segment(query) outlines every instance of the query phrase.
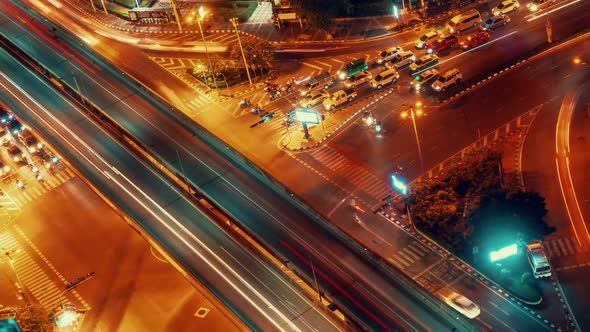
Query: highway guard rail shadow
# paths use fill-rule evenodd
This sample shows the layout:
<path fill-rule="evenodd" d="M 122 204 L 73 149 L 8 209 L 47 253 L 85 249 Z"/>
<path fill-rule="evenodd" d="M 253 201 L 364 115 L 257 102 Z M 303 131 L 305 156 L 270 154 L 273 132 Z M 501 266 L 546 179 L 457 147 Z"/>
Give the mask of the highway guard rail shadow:
<path fill-rule="evenodd" d="M 416 282 L 399 271 L 376 253 L 367 249 L 338 227 L 312 209 L 308 204 L 265 171 L 256 165 L 205 128 L 196 123 L 182 112 L 170 107 L 170 105 L 154 92 L 129 75 L 121 71 L 93 51 L 85 50 L 85 54 L 89 55 L 95 62 L 99 63 L 116 78 L 127 83 L 138 94 L 167 114 L 188 131 L 207 143 L 223 156 L 237 165 L 269 188 L 283 199 L 290 202 L 308 217 L 330 233 L 355 254 L 375 267 L 393 282 L 404 286 L 403 290 L 418 298 L 430 308 L 433 312 L 442 313 L 444 318 L 452 325 L 460 325 L 464 331 L 476 330 L 470 321 L 463 317 L 432 294 L 421 287 Z M 84 105 L 97 113 L 94 117 L 109 124 L 128 140 L 133 142 L 144 149 L 155 160 L 154 154 L 140 142 L 101 111 L 93 106 L 84 96 L 79 96 L 75 90 L 37 63 L 34 67 L 42 69 L 42 73 L 49 79 L 58 80 L 61 85 L 61 90 L 67 93 Z M 228 216 L 232 215 L 226 209 L 217 205 L 206 193 L 202 192 L 191 186 L 196 198 L 206 198 L 209 203 L 216 206 Z M 78 41 L 67 34 L 60 31 L 59 37 L 78 47 Z M 161 160 L 157 160 L 161 165 L 165 165 L 168 170 L 182 178 L 173 165 Z M 285 261 L 279 252 L 267 246 L 274 254 Z M 254 234 L 249 232 L 256 240 L 262 240 Z M 309 275 L 306 280 L 314 280 Z M 345 310 L 340 305 L 339 309 Z M 29 60 L 36 63 L 34 59 Z"/>

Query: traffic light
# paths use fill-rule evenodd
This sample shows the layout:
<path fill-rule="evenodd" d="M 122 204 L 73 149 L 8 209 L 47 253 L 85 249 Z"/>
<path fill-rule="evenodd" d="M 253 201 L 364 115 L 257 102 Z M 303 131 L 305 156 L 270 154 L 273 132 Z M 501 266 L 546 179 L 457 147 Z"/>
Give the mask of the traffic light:
<path fill-rule="evenodd" d="M 375 128 L 376 132 L 380 132 L 382 131 L 382 127 L 381 122 L 380 120 L 377 120 L 375 124 Z"/>

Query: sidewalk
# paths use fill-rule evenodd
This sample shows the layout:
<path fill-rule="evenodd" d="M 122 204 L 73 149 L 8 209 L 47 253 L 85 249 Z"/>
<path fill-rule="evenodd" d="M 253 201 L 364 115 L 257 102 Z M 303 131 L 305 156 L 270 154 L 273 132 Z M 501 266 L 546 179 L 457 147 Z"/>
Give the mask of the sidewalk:
<path fill-rule="evenodd" d="M 405 25 L 403 29 L 390 30 L 399 24 L 392 15 L 356 18 L 335 18 L 328 35 L 322 31 L 309 32 L 299 26 L 301 25 L 291 23 L 285 28 L 280 30 L 271 22 L 260 23 L 256 18 L 252 19 L 259 22 L 248 22 L 240 23 L 238 27 L 239 31 L 246 35 L 254 36 L 268 40 L 274 44 L 291 43 L 323 43 L 331 41 L 337 42 L 357 40 L 366 40 L 395 34 L 401 31 L 415 28 L 421 24 L 428 26 L 462 11 L 485 4 L 492 0 L 480 0 L 459 9 L 451 10 L 445 13 L 430 17 L 422 21 L 417 13 L 409 13 L 399 21 Z M 87 1 L 74 1 L 70 0 L 72 5 L 97 22 L 107 27 L 127 32 L 138 33 L 169 34 L 185 34 L 198 32 L 198 25 L 183 26 L 183 31 L 179 31 L 174 21 L 167 24 L 141 24 L 128 21 L 111 14 L 107 14 L 97 8 L 95 12 Z M 205 21 L 202 26 L 208 35 L 215 34 L 233 32 L 233 28 L 230 22 L 217 23 Z M 179 8 L 181 17 L 185 17 L 190 8 Z"/>

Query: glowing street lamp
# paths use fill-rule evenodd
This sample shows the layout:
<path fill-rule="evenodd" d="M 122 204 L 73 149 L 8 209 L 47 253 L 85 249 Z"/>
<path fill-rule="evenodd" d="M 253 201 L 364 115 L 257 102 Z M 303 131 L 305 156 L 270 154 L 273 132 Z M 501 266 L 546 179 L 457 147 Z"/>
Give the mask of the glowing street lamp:
<path fill-rule="evenodd" d="M 575 56 L 572 61 L 575 65 L 579 65 L 590 66 L 590 64 L 589 64 L 585 61 L 579 56 Z"/>

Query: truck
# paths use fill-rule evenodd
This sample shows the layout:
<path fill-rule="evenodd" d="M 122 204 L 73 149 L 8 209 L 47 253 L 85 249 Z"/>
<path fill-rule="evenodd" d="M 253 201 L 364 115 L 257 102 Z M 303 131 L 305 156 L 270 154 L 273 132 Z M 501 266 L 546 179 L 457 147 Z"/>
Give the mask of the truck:
<path fill-rule="evenodd" d="M 345 89 L 343 90 L 339 90 L 335 92 L 328 98 L 327 98 L 322 102 L 326 110 L 332 110 L 347 102 L 352 101 L 357 96 L 357 92 L 352 89 Z"/>
<path fill-rule="evenodd" d="M 535 241 L 527 246 L 527 252 L 528 260 L 535 278 L 547 277 L 551 276 L 551 267 L 548 260 L 547 256 L 541 242 Z"/>

